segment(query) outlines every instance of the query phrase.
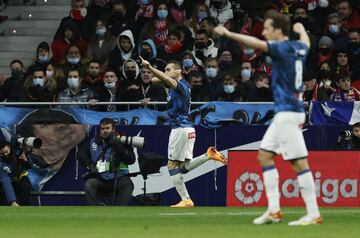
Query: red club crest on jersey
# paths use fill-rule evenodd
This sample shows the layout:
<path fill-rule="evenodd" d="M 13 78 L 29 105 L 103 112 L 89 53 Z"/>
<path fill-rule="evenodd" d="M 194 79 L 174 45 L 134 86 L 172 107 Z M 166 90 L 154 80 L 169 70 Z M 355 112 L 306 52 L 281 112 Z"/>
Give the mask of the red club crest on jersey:
<path fill-rule="evenodd" d="M 196 133 L 194 132 L 192 132 L 188 134 L 188 139 L 195 139 L 196 137 Z"/>

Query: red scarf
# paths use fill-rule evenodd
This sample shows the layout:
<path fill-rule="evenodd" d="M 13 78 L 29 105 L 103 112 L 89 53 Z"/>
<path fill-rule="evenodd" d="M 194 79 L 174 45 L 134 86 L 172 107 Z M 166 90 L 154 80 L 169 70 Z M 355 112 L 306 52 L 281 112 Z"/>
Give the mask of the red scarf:
<path fill-rule="evenodd" d="M 164 47 L 165 51 L 169 54 L 174 54 L 180 52 L 182 49 L 183 44 L 179 41 L 176 42 L 176 43 L 172 45 L 166 44 Z"/>

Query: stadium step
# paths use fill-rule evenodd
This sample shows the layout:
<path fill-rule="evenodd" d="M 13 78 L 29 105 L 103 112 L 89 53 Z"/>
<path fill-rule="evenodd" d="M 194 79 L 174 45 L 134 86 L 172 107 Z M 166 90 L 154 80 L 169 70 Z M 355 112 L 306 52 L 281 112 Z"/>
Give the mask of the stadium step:
<path fill-rule="evenodd" d="M 62 6 L 8 6 L 6 10 L 4 11 L 4 15 L 6 15 L 11 19 L 30 19 L 23 14 L 31 14 L 35 17 L 38 17 L 36 18 L 31 18 L 34 19 L 55 19 L 59 20 L 68 15 L 70 10 L 70 7 L 61 5 Z M 56 15 L 52 16 L 51 16 L 47 13 L 52 13 Z M 49 18 L 44 18 L 46 17 L 51 17 Z M 57 18 L 54 17 L 56 16 Z"/>
<path fill-rule="evenodd" d="M 5 21 L 0 24 L 0 74 L 10 75 L 9 65 L 12 60 L 19 59 L 23 61 L 26 67 L 31 64 L 37 47 L 40 42 L 45 41 L 51 44 L 54 35 L 59 25 L 62 18 L 68 16 L 71 8 L 71 0 L 31 0 L 32 4 L 26 5 L 23 4 L 23 0 L 9 0 L 8 7 L 1 13 L 8 16 L 9 20 Z"/>

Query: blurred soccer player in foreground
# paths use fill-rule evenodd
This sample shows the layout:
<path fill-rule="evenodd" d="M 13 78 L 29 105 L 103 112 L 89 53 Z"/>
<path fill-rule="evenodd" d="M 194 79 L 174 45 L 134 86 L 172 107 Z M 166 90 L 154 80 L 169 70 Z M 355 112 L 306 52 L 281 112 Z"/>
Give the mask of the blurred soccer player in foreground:
<path fill-rule="evenodd" d="M 268 202 L 268 210 L 261 216 L 253 220 L 256 225 L 281 222 L 282 214 L 280 210 L 279 175 L 274 163 L 273 159 L 276 154 L 281 154 L 285 160 L 290 162 L 293 169 L 296 172 L 301 194 L 306 206 L 307 214 L 298 220 L 290 222 L 289 225 L 300 225 L 321 224 L 322 220 L 319 211 L 316 199 L 315 186 L 314 179 L 309 167 L 307 158 L 308 154 L 304 139 L 302 132 L 302 128 L 305 121 L 305 115 L 302 100 L 302 84 L 303 66 L 310 47 L 310 40 L 302 24 L 298 23 L 293 25 L 293 31 L 299 35 L 299 40 L 289 40 L 291 25 L 290 21 L 288 17 L 274 11 L 269 11 L 266 19 L 264 23 L 264 29 L 262 34 L 268 41 L 263 41 L 251 36 L 229 32 L 226 28 L 219 26 L 214 29 L 215 34 L 229 38 L 239 42 L 250 48 L 258 49 L 270 56 L 272 61 L 272 85 L 276 114 L 272 123 L 267 130 L 262 140 L 258 154 L 258 159 L 263 171 L 263 176 Z"/>
<path fill-rule="evenodd" d="M 149 62 L 140 57 L 142 62 L 142 67 L 148 68 L 157 77 L 152 79 L 153 84 L 163 83 L 170 88 L 167 110 L 170 120 L 170 124 L 172 129 L 170 134 L 168 148 L 168 169 L 174 185 L 182 200 L 178 203 L 170 207 L 193 207 L 194 204 L 189 195 L 184 182 L 183 174 L 184 174 L 197 167 L 209 160 L 215 160 L 227 164 L 227 159 L 213 147 L 209 147 L 206 153 L 198 157 L 193 159 L 193 150 L 196 137 L 196 133 L 192 122 L 190 118 L 190 106 L 191 92 L 189 83 L 184 78 L 182 74 L 182 66 L 179 62 L 171 61 L 166 65 L 165 72 L 163 72 L 151 66 Z"/>

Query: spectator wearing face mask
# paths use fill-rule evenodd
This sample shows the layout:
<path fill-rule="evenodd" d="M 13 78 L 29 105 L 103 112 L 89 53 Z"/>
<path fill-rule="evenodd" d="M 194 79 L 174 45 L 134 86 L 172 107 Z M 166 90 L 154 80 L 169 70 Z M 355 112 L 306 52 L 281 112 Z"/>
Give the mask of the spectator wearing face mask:
<path fill-rule="evenodd" d="M 205 74 L 205 87 L 206 91 L 209 96 L 209 100 L 212 101 L 216 101 L 221 93 L 223 89 L 221 77 L 219 74 L 219 62 L 217 58 L 210 57 L 206 59 L 205 64 L 204 70 Z"/>
<path fill-rule="evenodd" d="M 30 66 L 26 74 L 28 77 L 28 75 L 32 76 L 32 75 L 34 68 L 39 68 L 37 67 L 46 68 L 50 64 L 54 64 L 55 61 L 54 60 L 52 56 L 52 52 L 51 52 L 49 44 L 46 42 L 41 42 L 37 47 L 33 65 Z"/>
<path fill-rule="evenodd" d="M 243 90 L 239 87 L 238 86 L 234 79 L 234 75 L 233 75 L 230 73 L 224 73 L 223 79 L 222 82 L 223 89 L 222 92 L 217 100 L 218 101 L 235 102 L 239 102 L 244 100 L 242 93 Z"/>
<path fill-rule="evenodd" d="M 85 55 L 87 47 L 87 43 L 82 39 L 78 32 L 76 25 L 73 23 L 67 22 L 69 23 L 64 23 L 61 29 L 61 37 L 55 39 L 52 43 L 51 48 L 56 64 L 61 64 L 64 60 L 66 57 L 66 52 L 68 48 L 72 45 L 76 45 L 80 50 L 81 54 Z"/>
<path fill-rule="evenodd" d="M 351 77 L 353 81 L 353 83 L 355 83 L 358 85 L 357 88 L 360 89 L 360 30 L 359 28 L 357 29 L 349 29 L 348 34 L 347 32 L 348 38 L 348 48 L 347 46 L 349 58 L 350 69 L 352 73 Z"/>
<path fill-rule="evenodd" d="M 97 93 L 102 86 L 103 86 L 103 82 L 104 74 L 101 70 L 99 62 L 95 60 L 93 60 L 89 62 L 86 72 L 83 79 L 83 85 L 91 90 L 96 93 Z"/>
<path fill-rule="evenodd" d="M 330 97 L 336 90 L 335 88 L 337 87 L 335 81 L 334 83 L 332 73 L 329 62 L 325 61 L 320 65 L 320 69 L 318 75 L 319 86 L 318 87 L 318 100 L 321 101 L 327 101 Z"/>
<path fill-rule="evenodd" d="M 189 77 L 192 72 L 197 71 L 198 71 L 202 72 L 202 68 L 198 65 L 191 51 L 188 50 L 184 52 L 181 60 L 183 72 L 184 77 L 189 83 L 190 81 Z"/>
<path fill-rule="evenodd" d="M 325 28 L 325 35 L 326 35 L 331 38 L 334 44 L 333 49 L 336 50 L 342 49 L 346 47 L 347 45 L 347 36 L 345 31 L 344 31 L 342 22 L 338 13 L 333 13 L 328 16 L 328 24 Z"/>
<path fill-rule="evenodd" d="M 58 94 L 57 99 L 58 102 L 88 102 L 91 104 L 87 105 L 65 105 L 57 106 L 60 108 L 66 107 L 79 108 L 88 109 L 95 106 L 96 100 L 97 102 L 95 94 L 89 89 L 82 86 L 82 78 L 79 70 L 73 69 L 67 72 L 67 88 L 63 91 Z"/>
<path fill-rule="evenodd" d="M 56 81 L 53 79 L 48 80 L 46 76 L 46 68 L 39 66 L 35 66 L 32 71 L 32 73 L 31 77 L 27 78 L 24 84 L 24 86 L 26 90 L 25 97 L 23 101 L 28 102 L 51 102 L 55 101 L 56 93 Z M 42 106 L 40 106 L 35 104 L 30 107 L 36 107 L 38 108 Z M 43 107 L 50 107 L 47 105 Z"/>
<path fill-rule="evenodd" d="M 94 31 L 88 45 L 86 56 L 89 60 L 97 60 L 100 64 L 101 69 L 107 68 L 108 64 L 108 60 L 112 51 L 116 44 L 116 38 L 111 35 L 108 30 L 105 19 L 98 19 L 95 24 Z"/>
<path fill-rule="evenodd" d="M 157 49 L 153 40 L 152 39 L 148 39 L 143 41 L 139 44 L 138 49 L 137 55 L 134 55 L 133 57 L 138 65 L 141 63 L 141 59 L 138 57 L 140 56 L 144 59 L 148 61 L 152 61 L 156 59 L 157 57 Z"/>
<path fill-rule="evenodd" d="M 88 17 L 88 9 L 87 11 L 85 0 L 72 0 L 71 3 L 71 8 L 69 16 L 63 18 L 61 21 L 59 28 L 58 28 L 56 33 L 54 39 L 55 40 L 59 38 L 63 38 L 63 31 L 62 29 L 67 25 L 71 24 L 75 26 L 78 30 L 79 36 L 86 41 L 88 41 L 90 37 L 90 33 L 92 33 L 88 30 L 91 26 L 91 20 L 93 20 Z"/>
<path fill-rule="evenodd" d="M 119 87 L 120 93 L 120 97 L 121 101 L 126 101 L 128 98 L 129 91 L 139 88 L 133 86 L 137 84 L 140 82 L 139 76 L 140 72 L 140 70 L 138 64 L 133 59 L 129 59 L 123 64 L 121 74 L 120 89 Z M 128 106 L 121 106 L 120 109 L 121 111 L 128 110 Z"/>
<path fill-rule="evenodd" d="M 320 38 L 318 45 L 318 65 L 319 65 L 326 61 L 330 61 L 332 60 L 333 52 L 333 42 L 330 37 L 326 36 L 324 36 Z"/>
<path fill-rule="evenodd" d="M 103 80 L 101 86 L 99 86 L 98 95 L 98 100 L 101 102 L 117 102 L 121 101 L 119 87 L 119 83 L 118 78 L 116 74 L 113 70 L 107 70 L 104 74 Z M 117 105 L 102 105 L 97 107 L 97 110 L 102 111 L 106 111 L 111 112 L 118 111 L 121 107 Z"/>
<path fill-rule="evenodd" d="M 1 85 L 0 83 L 0 100 L 1 102 L 6 100 L 8 102 L 18 102 L 22 100 L 24 93 L 25 90 L 24 85 L 25 80 L 24 67 L 23 62 L 19 60 L 14 60 L 10 63 L 11 77 L 7 78 Z"/>
<path fill-rule="evenodd" d="M 252 76 L 254 72 L 254 69 L 251 62 L 249 61 L 246 61 L 242 62 L 241 67 L 240 79 L 238 83 L 238 85 L 242 87 L 244 90 L 244 101 L 252 101 L 250 102 L 256 101 L 257 97 L 257 89 L 255 83 L 252 79 Z"/>
<path fill-rule="evenodd" d="M 214 42 L 211 38 L 210 39 L 208 34 L 205 30 L 199 29 L 195 34 L 195 42 L 193 52 L 194 56 L 195 55 L 197 63 L 201 66 L 203 66 L 205 62 L 206 58 L 210 57 L 215 58 L 213 57 L 217 57 L 218 52 L 218 48 L 214 46 Z"/>
<path fill-rule="evenodd" d="M 298 2 L 300 3 L 295 4 L 293 8 L 293 22 L 298 22 L 302 23 L 304 27 L 308 32 L 309 34 L 314 35 L 318 39 L 321 34 L 322 28 L 321 30 L 319 23 L 316 18 L 311 17 L 309 14 L 308 8 L 308 4 L 301 2 L 302 3 Z"/>
<path fill-rule="evenodd" d="M 200 2 L 195 4 L 194 9 L 192 12 L 191 18 L 187 21 L 185 23 L 186 26 L 188 27 L 192 34 L 192 37 L 195 37 L 195 33 L 199 28 L 199 23 L 204 19 L 210 16 L 211 15 L 209 7 L 204 3 L 203 3 Z"/>
<path fill-rule="evenodd" d="M 71 45 L 66 51 L 66 58 L 62 61 L 61 68 L 65 73 L 69 71 L 70 70 L 75 70 L 73 69 L 79 70 L 80 74 L 83 75 L 85 74 L 87 67 L 87 65 L 89 61 L 86 57 L 82 57 L 82 52 L 81 54 L 80 48 L 75 45 Z"/>
<path fill-rule="evenodd" d="M 190 83 L 191 89 L 191 101 L 194 102 L 205 102 L 209 101 L 209 95 L 207 92 L 206 87 L 205 89 L 206 83 L 204 77 L 204 76 L 201 72 L 197 71 L 193 71 L 189 73 L 188 78 L 188 82 Z M 191 108 L 194 109 L 200 106 L 198 105 L 192 105 Z"/>
<path fill-rule="evenodd" d="M 134 38 L 132 33 L 130 30 L 126 30 L 120 34 L 117 38 L 117 44 L 112 51 L 110 55 L 109 62 L 109 68 L 115 70 L 118 75 L 121 71 L 121 67 L 125 61 L 130 59 L 132 58 L 135 45 Z"/>
<path fill-rule="evenodd" d="M 340 102 L 353 101 L 360 101 L 359 91 L 353 87 L 351 87 L 351 79 L 349 75 L 347 74 L 341 74 L 337 76 L 337 82 L 338 88 L 335 93 L 331 95 L 329 100 L 332 101 Z"/>
<path fill-rule="evenodd" d="M 134 33 L 136 29 L 135 28 L 135 22 L 134 17 L 129 16 L 128 8 L 129 10 L 128 5 L 125 1 L 121 0 L 117 0 L 112 2 L 112 11 L 110 17 L 109 15 L 108 24 L 109 22 L 108 27 L 110 33 L 115 37 L 116 37 L 121 33 L 126 30 L 130 30 Z M 137 35 L 136 33 L 135 36 Z"/>
<path fill-rule="evenodd" d="M 229 19 L 233 18 L 233 12 L 231 7 L 231 3 L 227 0 L 211 0 L 210 3 L 211 9 L 210 7 L 211 15 L 219 20 L 219 24 L 225 24 Z"/>
<path fill-rule="evenodd" d="M 173 17 L 169 13 L 169 7 L 166 1 L 158 1 L 155 6 L 156 12 L 155 17 L 151 20 L 144 24 L 140 33 L 138 41 L 140 42 L 146 39 L 153 39 L 157 47 L 163 46 L 166 44 L 169 31 L 176 29 L 177 24 Z"/>

